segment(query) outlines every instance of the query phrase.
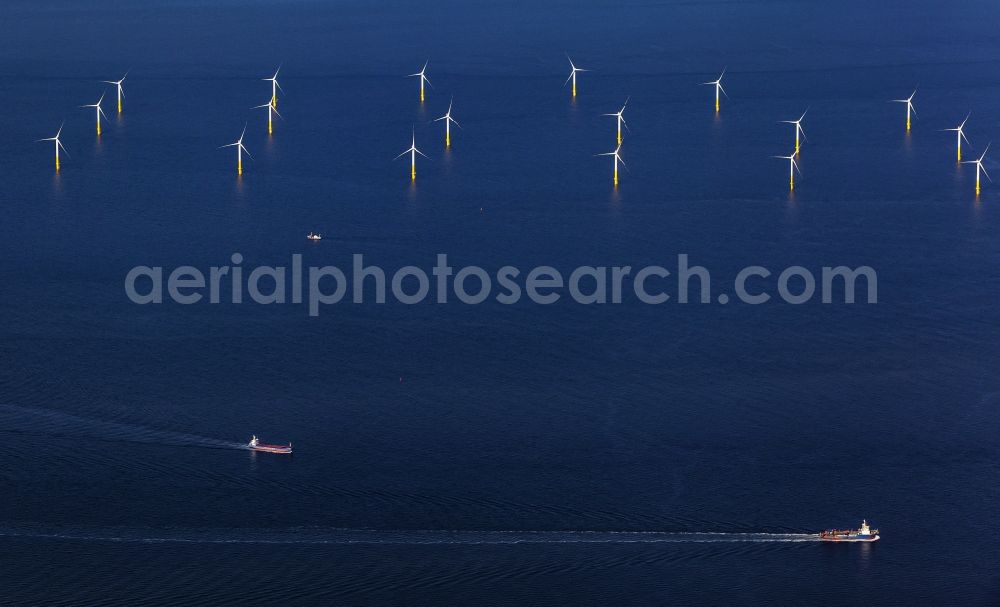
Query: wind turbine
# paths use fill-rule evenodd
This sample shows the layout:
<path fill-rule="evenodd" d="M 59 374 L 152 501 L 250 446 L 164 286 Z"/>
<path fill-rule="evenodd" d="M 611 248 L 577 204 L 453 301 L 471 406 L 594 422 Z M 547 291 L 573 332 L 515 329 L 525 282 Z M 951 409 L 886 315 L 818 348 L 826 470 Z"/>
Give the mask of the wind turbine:
<path fill-rule="evenodd" d="M 571 66 L 571 72 L 564 85 L 572 80 L 572 97 L 576 98 L 577 94 L 577 79 L 576 77 L 578 72 L 585 72 L 590 70 L 581 68 L 577 68 L 567 54 L 567 58 Z"/>
<path fill-rule="evenodd" d="M 419 154 L 427 158 L 425 154 L 416 148 L 415 143 L 415 131 L 414 131 L 410 147 L 395 158 L 394 160 L 399 158 L 409 153 L 411 156 L 411 181 L 415 181 L 416 177 L 416 154 Z"/>
<path fill-rule="evenodd" d="M 419 77 L 420 83 L 420 101 L 423 102 L 425 101 L 425 90 L 424 85 L 425 83 L 432 86 L 429 80 L 425 74 L 427 66 L 429 61 L 425 61 L 424 65 L 420 71 L 416 73 L 408 75 L 407 77 Z"/>
<path fill-rule="evenodd" d="M 268 111 L 268 133 L 269 135 L 273 133 L 272 120 L 273 120 L 272 113 L 281 117 L 280 113 L 276 109 L 271 102 L 257 106 L 250 109 L 258 109 L 267 107 Z"/>
<path fill-rule="evenodd" d="M 101 116 L 107 117 L 103 110 L 101 106 L 105 93 L 102 94 L 98 102 L 94 104 L 82 105 L 81 108 L 95 108 L 96 118 L 96 132 L 99 137 L 101 134 Z"/>
<path fill-rule="evenodd" d="M 790 164 L 790 177 L 789 181 L 790 191 L 794 191 L 794 177 L 795 171 L 799 171 L 800 175 L 801 173 L 795 161 L 795 154 L 787 156 L 773 156 L 773 158 L 789 160 Z"/>
<path fill-rule="evenodd" d="M 271 103 L 272 107 L 276 109 L 277 103 L 277 94 L 278 90 L 283 91 L 278 83 L 277 78 L 279 71 L 280 73 L 281 66 L 279 66 L 272 77 L 268 78 L 260 79 L 263 81 L 270 81 L 272 84 L 272 92 Z"/>
<path fill-rule="evenodd" d="M 727 68 L 724 68 L 718 79 L 714 81 L 704 82 L 700 84 L 705 85 L 714 85 L 715 89 L 715 110 L 717 114 L 720 109 L 720 92 L 728 97 L 728 96 L 721 84 L 721 81 L 725 73 Z"/>
<path fill-rule="evenodd" d="M 117 113 L 121 114 L 123 110 L 123 106 L 122 104 L 124 97 L 123 89 L 122 84 L 126 77 L 128 72 L 126 72 L 119 81 L 101 81 L 101 82 L 115 85 L 117 90 Z"/>
<path fill-rule="evenodd" d="M 444 120 L 446 125 L 446 147 L 450 147 L 450 124 L 453 123 L 461 128 L 458 122 L 451 117 L 452 106 L 453 102 L 453 97 L 449 104 L 446 114 L 434 120 L 435 121 L 439 121 Z"/>
<path fill-rule="evenodd" d="M 964 133 L 964 126 L 971 115 L 971 112 L 962 123 L 958 127 L 954 128 L 942 129 L 946 131 L 957 131 L 957 160 L 961 163 L 962 145 L 962 140 L 965 139 L 966 143 L 970 143 Z"/>
<path fill-rule="evenodd" d="M 252 156 L 242 143 L 246 130 L 246 123 L 239 139 L 235 142 L 218 147 L 221 149 L 227 147 L 237 147 L 238 167 L 237 165 L 238 175 L 242 175 L 243 170 L 242 167 L 242 153 L 245 152 L 252 160 Z"/>
<path fill-rule="evenodd" d="M 905 103 L 907 107 L 907 114 L 906 129 L 908 132 L 911 128 L 911 111 L 915 116 L 916 114 L 912 101 L 912 100 L 916 92 L 915 88 L 913 92 L 909 97 L 905 99 L 895 99 L 890 101 L 893 102 Z"/>
<path fill-rule="evenodd" d="M 970 163 L 976 165 L 976 195 L 980 195 L 980 171 L 984 174 L 992 181 L 982 164 L 982 162 L 989 148 L 989 144 L 988 144 L 982 155 L 978 159 L 970 161 L 964 161 L 961 163 Z"/>
<path fill-rule="evenodd" d="M 628 128 L 623 116 L 624 111 L 630 98 L 629 97 L 617 113 L 613 113 L 601 114 L 604 116 L 612 116 L 617 118 L 617 143 L 619 146 L 622 142 L 622 127 L 624 126 Z"/>
<path fill-rule="evenodd" d="M 53 141 L 55 149 L 55 168 L 58 173 L 60 167 L 60 159 L 59 155 L 60 147 L 68 156 L 68 152 L 62 144 L 60 139 L 61 131 L 65 123 L 62 124 L 54 137 L 46 138 L 37 140 L 37 142 L 48 141 Z"/>
<path fill-rule="evenodd" d="M 808 109 L 796 120 L 784 120 L 780 122 L 794 125 L 795 131 L 795 155 L 799 155 L 800 143 L 800 133 L 802 138 L 806 138 L 801 123 L 808 110 Z"/>
<path fill-rule="evenodd" d="M 617 187 L 619 182 L 618 173 L 619 175 L 618 166 L 620 162 L 623 167 L 627 168 L 624 162 L 620 156 L 620 149 L 621 145 L 619 143 L 614 151 L 606 153 L 596 154 L 599 156 L 614 156 L 614 186 Z"/>

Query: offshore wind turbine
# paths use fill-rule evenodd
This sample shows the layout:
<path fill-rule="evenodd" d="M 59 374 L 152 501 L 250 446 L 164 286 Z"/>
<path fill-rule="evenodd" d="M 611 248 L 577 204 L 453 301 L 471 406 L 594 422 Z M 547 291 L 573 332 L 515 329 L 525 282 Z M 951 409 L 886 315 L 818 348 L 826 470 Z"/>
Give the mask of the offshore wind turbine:
<path fill-rule="evenodd" d="M 272 122 L 273 120 L 272 113 L 277 116 L 281 117 L 280 113 L 279 113 L 271 102 L 252 107 L 251 109 L 258 109 L 267 107 L 268 113 L 268 133 L 269 135 L 273 133 L 273 129 Z"/>
<path fill-rule="evenodd" d="M 970 163 L 976 165 L 976 195 L 980 195 L 980 172 L 984 173 L 990 181 L 992 181 L 982 164 L 982 162 L 990 146 L 988 143 L 982 155 L 978 159 L 970 161 L 964 161 L 961 163 Z"/>
<path fill-rule="evenodd" d="M 916 114 L 914 107 L 912 103 L 913 98 L 916 92 L 915 88 L 913 92 L 909 97 L 905 99 L 895 99 L 890 101 L 892 102 L 905 103 L 907 108 L 907 112 L 906 129 L 908 132 L 911 128 L 911 111 L 915 116 Z"/>
<path fill-rule="evenodd" d="M 946 131 L 957 131 L 957 158 L 958 162 L 961 162 L 962 146 L 962 140 L 965 139 L 966 143 L 970 143 L 964 133 L 964 127 L 971 114 L 971 112 L 958 127 L 954 128 L 942 129 Z"/>
<path fill-rule="evenodd" d="M 613 182 L 615 187 L 617 187 L 619 182 L 619 175 L 618 166 L 620 162 L 623 167 L 627 168 L 620 156 L 620 150 L 621 144 L 619 144 L 614 151 L 606 153 L 596 154 L 599 156 L 614 156 L 614 173 Z"/>
<path fill-rule="evenodd" d="M 798 120 L 784 120 L 780 122 L 794 125 L 795 131 L 795 154 L 798 155 L 800 148 L 800 133 L 802 138 L 806 138 L 801 123 L 809 108 L 806 109 Z"/>
<path fill-rule="evenodd" d="M 773 156 L 773 158 L 780 159 L 789 160 L 789 166 L 790 170 L 789 181 L 790 191 L 794 191 L 794 177 L 795 171 L 799 171 L 800 175 L 801 173 L 795 161 L 795 154 L 787 156 Z"/>
<path fill-rule="evenodd" d="M 721 84 L 721 81 L 725 73 L 727 68 L 724 68 L 718 79 L 714 81 L 704 82 L 700 84 L 705 85 L 714 85 L 715 89 L 715 110 L 717 114 L 720 109 L 720 92 L 728 97 L 728 96 Z"/>
<path fill-rule="evenodd" d="M 445 140 L 446 144 L 446 147 L 450 147 L 450 124 L 453 123 L 461 128 L 459 123 L 451 117 L 451 114 L 453 102 L 453 97 L 449 104 L 447 112 L 442 116 L 433 121 L 439 121 L 444 120 L 446 125 L 446 136 Z"/>
<path fill-rule="evenodd" d="M 227 147 L 237 147 L 237 157 L 238 161 L 237 168 L 238 175 L 242 175 L 243 170 L 242 167 L 242 153 L 245 152 L 252 160 L 252 156 L 243 144 L 243 140 L 246 130 L 246 123 L 238 141 L 218 147 L 221 149 Z"/>
<path fill-rule="evenodd" d="M 101 134 L 101 116 L 107 117 L 103 110 L 101 106 L 105 95 L 103 92 L 100 98 L 97 103 L 93 104 L 83 105 L 79 107 L 84 108 L 95 108 L 96 118 L 96 132 L 99 137 Z"/>
<path fill-rule="evenodd" d="M 567 58 L 571 66 L 571 72 L 564 85 L 572 81 L 572 97 L 576 98 L 577 94 L 577 72 L 584 72 L 591 70 L 576 67 L 567 54 Z"/>
<path fill-rule="evenodd" d="M 628 97 L 618 113 L 611 113 L 601 114 L 604 116 L 612 116 L 617 118 L 617 143 L 619 146 L 622 142 L 622 127 L 624 126 L 628 128 L 623 116 L 624 111 L 630 98 Z"/>
<path fill-rule="evenodd" d="M 276 109 L 277 103 L 277 93 L 280 89 L 283 92 L 277 80 L 278 73 L 280 72 L 281 67 L 280 64 L 272 77 L 268 78 L 260 79 L 263 81 L 270 81 L 272 84 L 272 95 L 270 103 L 272 107 Z"/>
<path fill-rule="evenodd" d="M 415 181 L 416 177 L 416 154 L 419 154 L 427 158 L 425 154 L 416 148 L 415 143 L 415 132 L 414 130 L 411 142 L 411 146 L 406 150 L 397 156 L 394 160 L 399 158 L 409 153 L 411 157 L 411 181 Z"/>
<path fill-rule="evenodd" d="M 123 110 L 123 103 L 124 96 L 122 84 L 126 77 L 128 72 L 126 72 L 119 81 L 101 81 L 101 82 L 115 85 L 117 90 L 117 113 L 121 114 Z"/>
<path fill-rule="evenodd" d="M 424 65 L 420 71 L 416 73 L 408 75 L 407 77 L 419 77 L 420 87 L 420 101 L 423 102 L 425 101 L 425 83 L 433 87 L 430 82 L 425 73 L 429 60 L 424 63 Z"/>
<path fill-rule="evenodd" d="M 62 124 L 54 137 L 46 138 L 37 140 L 37 142 L 48 141 L 53 141 L 55 150 L 55 170 L 58 172 L 60 168 L 60 158 L 59 154 L 60 148 L 68 155 L 68 152 L 62 144 L 60 139 L 61 131 L 65 123 Z"/>

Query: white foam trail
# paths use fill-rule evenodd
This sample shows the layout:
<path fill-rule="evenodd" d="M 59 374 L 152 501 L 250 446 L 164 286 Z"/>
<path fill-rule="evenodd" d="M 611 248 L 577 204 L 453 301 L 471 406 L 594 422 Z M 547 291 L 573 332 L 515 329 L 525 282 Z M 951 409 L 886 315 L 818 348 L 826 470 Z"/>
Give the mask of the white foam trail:
<path fill-rule="evenodd" d="M 259 530 L 255 529 L 181 530 L 125 529 L 121 528 L 66 530 L 52 531 L 34 528 L 0 528 L 0 536 L 10 536 L 46 539 L 141 543 L 258 544 L 321 545 L 325 544 L 432 545 L 529 544 L 644 544 L 667 543 L 779 543 L 820 541 L 818 534 L 727 533 L 707 532 L 607 531 L 572 530 L 568 531 L 514 531 L 326 529 Z"/>
<path fill-rule="evenodd" d="M 29 407 L 7 404 L 0 404 L 0 417 L 3 421 L 1 429 L 8 430 L 15 429 L 27 432 L 76 436 L 85 436 L 100 440 L 139 442 L 183 446 L 193 446 L 222 449 L 246 449 L 244 444 L 185 433 L 149 428 L 139 425 L 82 417 L 51 409 Z"/>

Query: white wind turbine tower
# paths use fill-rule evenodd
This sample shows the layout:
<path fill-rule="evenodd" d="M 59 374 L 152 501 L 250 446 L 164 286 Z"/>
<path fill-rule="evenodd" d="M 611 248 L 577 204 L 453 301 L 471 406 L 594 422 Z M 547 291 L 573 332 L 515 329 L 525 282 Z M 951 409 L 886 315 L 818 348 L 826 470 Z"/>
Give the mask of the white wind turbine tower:
<path fill-rule="evenodd" d="M 423 102 L 425 101 L 425 83 L 432 86 L 429 80 L 426 76 L 426 70 L 429 60 L 424 63 L 424 65 L 420 71 L 416 73 L 408 75 L 407 77 L 419 77 L 420 87 L 420 101 Z"/>
<path fill-rule="evenodd" d="M 790 171 L 789 180 L 790 191 L 794 191 L 794 175 L 797 170 L 801 175 L 801 172 L 798 167 L 795 161 L 795 154 L 794 154 L 787 156 L 773 156 L 773 158 L 787 160 L 789 160 L 789 167 Z"/>
<path fill-rule="evenodd" d="M 964 127 L 971 114 L 971 112 L 958 127 L 954 128 L 942 129 L 946 131 L 953 131 L 957 132 L 957 160 L 961 163 L 962 145 L 962 140 L 965 139 L 966 143 L 970 143 L 964 133 Z"/>
<path fill-rule="evenodd" d="M 434 120 L 435 121 L 439 121 L 444 120 L 446 125 L 446 147 L 450 147 L 450 124 L 453 123 L 460 128 L 461 128 L 459 123 L 451 117 L 451 114 L 453 102 L 453 97 L 449 104 L 446 114 Z"/>
<path fill-rule="evenodd" d="M 268 78 L 260 79 L 263 81 L 270 81 L 272 84 L 272 91 L 271 104 L 276 110 L 277 102 L 277 93 L 280 89 L 283 92 L 277 80 L 278 73 L 280 72 L 281 66 L 279 66 L 272 77 Z"/>
<path fill-rule="evenodd" d="M 280 113 L 276 109 L 271 102 L 250 108 L 252 109 L 258 109 L 267 108 L 268 112 L 268 133 L 269 135 L 273 133 L 273 120 L 272 113 L 277 116 L 281 117 Z"/>
<path fill-rule="evenodd" d="M 963 161 L 963 163 L 971 163 L 976 165 L 976 195 L 980 195 L 980 172 L 986 175 L 986 177 L 992 181 L 985 169 L 982 162 L 991 144 L 988 144 L 982 155 L 978 159 L 970 161 Z"/>
<path fill-rule="evenodd" d="M 599 156 L 614 156 L 614 173 L 613 182 L 615 187 L 617 187 L 619 182 L 619 175 L 618 166 L 620 162 L 623 167 L 627 168 L 620 156 L 620 149 L 621 145 L 619 144 L 614 151 L 606 153 L 596 154 Z"/>
<path fill-rule="evenodd" d="M 237 164 L 238 175 L 242 175 L 243 170 L 242 167 L 242 153 L 245 152 L 252 160 L 252 156 L 243 144 L 243 140 L 246 130 L 246 123 L 239 139 L 235 142 L 218 147 L 221 149 L 227 147 L 237 147 L 237 152 L 238 166 Z"/>
<path fill-rule="evenodd" d="M 630 98 L 628 97 L 618 113 L 611 113 L 601 114 L 604 116 L 616 117 L 617 121 L 617 143 L 619 146 L 622 142 L 622 127 L 628 128 L 623 116 L 624 111 Z"/>
<path fill-rule="evenodd" d="M 95 108 L 96 118 L 96 133 L 99 137 L 102 131 L 101 126 L 101 116 L 107 117 L 101 106 L 105 95 L 103 92 L 97 103 L 79 106 L 82 108 Z"/>
<path fill-rule="evenodd" d="M 62 144 L 60 139 L 61 131 L 65 123 L 62 124 L 54 137 L 46 138 L 37 140 L 37 142 L 48 141 L 53 141 L 55 150 L 55 168 L 58 173 L 60 167 L 60 157 L 59 153 L 61 148 L 68 156 L 68 152 Z"/>
<path fill-rule="evenodd" d="M 128 72 L 126 72 L 119 81 L 101 81 L 101 82 L 115 85 L 117 90 L 117 113 L 121 114 L 123 110 L 123 102 L 124 96 L 122 84 L 127 76 Z"/>
<path fill-rule="evenodd" d="M 589 71 L 590 70 L 576 67 L 571 58 L 567 54 L 567 58 L 571 66 L 571 72 L 564 85 L 572 81 L 572 97 L 576 98 L 577 94 L 577 73 Z"/>
<path fill-rule="evenodd" d="M 798 155 L 800 147 L 800 137 L 807 139 L 801 124 L 808 110 L 808 109 L 796 120 L 784 120 L 780 122 L 794 125 L 795 131 L 795 154 Z"/>
<path fill-rule="evenodd" d="M 415 181 L 416 175 L 416 154 L 419 154 L 427 158 L 425 154 L 416 148 L 415 143 L 415 132 L 414 130 L 412 137 L 410 149 L 409 148 L 397 156 L 394 160 L 404 156 L 409 153 L 411 157 L 411 181 Z"/>
<path fill-rule="evenodd" d="M 916 92 L 915 88 L 913 92 L 909 97 L 905 99 L 895 99 L 890 101 L 892 102 L 905 103 L 907 108 L 906 129 L 908 132 L 911 128 L 911 113 L 916 116 L 916 113 L 912 101 Z"/>
<path fill-rule="evenodd" d="M 704 82 L 700 84 L 705 85 L 713 85 L 715 88 L 715 110 L 717 114 L 720 109 L 720 92 L 724 95 L 728 96 L 721 84 L 721 81 L 725 73 L 727 68 L 724 68 L 718 79 L 714 81 Z"/>

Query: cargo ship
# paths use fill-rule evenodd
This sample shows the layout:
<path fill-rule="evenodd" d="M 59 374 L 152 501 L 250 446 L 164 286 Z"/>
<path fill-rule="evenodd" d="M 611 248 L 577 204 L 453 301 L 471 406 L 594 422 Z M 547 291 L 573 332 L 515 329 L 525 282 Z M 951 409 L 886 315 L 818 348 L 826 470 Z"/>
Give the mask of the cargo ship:
<path fill-rule="evenodd" d="M 872 529 L 868 524 L 864 519 L 859 529 L 853 530 L 825 530 L 819 534 L 820 541 L 841 542 L 873 542 L 879 540 L 880 538 L 878 529 Z"/>
<path fill-rule="evenodd" d="M 266 444 L 259 442 L 258 438 L 254 435 L 247 445 L 247 448 L 253 451 L 284 454 L 292 454 L 292 444 L 284 445 L 278 445 Z"/>

